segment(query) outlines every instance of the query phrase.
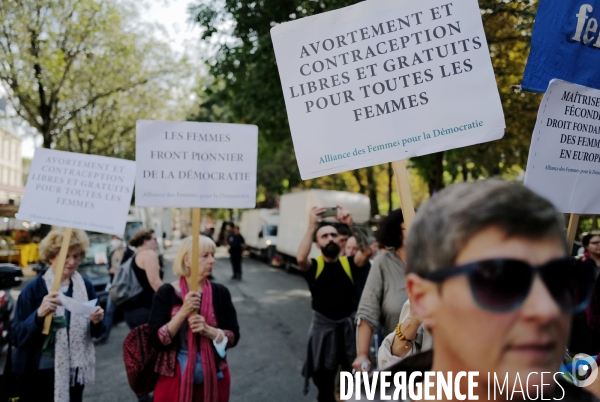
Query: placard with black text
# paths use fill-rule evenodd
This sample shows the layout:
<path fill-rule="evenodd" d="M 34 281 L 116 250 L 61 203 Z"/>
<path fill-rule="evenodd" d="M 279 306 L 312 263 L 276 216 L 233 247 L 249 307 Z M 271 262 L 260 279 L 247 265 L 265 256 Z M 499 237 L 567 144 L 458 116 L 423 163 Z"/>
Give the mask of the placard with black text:
<path fill-rule="evenodd" d="M 258 127 L 253 125 L 210 123 L 153 121 L 141 120 L 137 122 L 136 147 L 136 159 L 138 166 L 136 182 L 135 202 L 137 206 L 218 208 L 254 208 L 256 196 L 257 155 L 258 151 Z"/>
<path fill-rule="evenodd" d="M 580 214 L 600 214 L 600 90 L 593 89 L 559 80 L 552 80 L 541 104 L 531 144 L 525 180 L 525 185 L 551 201 L 560 212 Z"/>
<path fill-rule="evenodd" d="M 349 7 L 296 20 L 275 26 L 271 32 L 296 155 L 302 178 L 307 179 L 498 139 L 504 135 L 505 121 L 477 0 L 448 1 L 444 0 L 370 0 Z"/>
<path fill-rule="evenodd" d="M 123 236 L 128 212 L 132 196 L 136 169 L 135 162 L 122 159 L 44 149 L 36 149 L 28 177 L 24 196 L 17 215 L 20 220 L 32 221 L 53 225 Z"/>

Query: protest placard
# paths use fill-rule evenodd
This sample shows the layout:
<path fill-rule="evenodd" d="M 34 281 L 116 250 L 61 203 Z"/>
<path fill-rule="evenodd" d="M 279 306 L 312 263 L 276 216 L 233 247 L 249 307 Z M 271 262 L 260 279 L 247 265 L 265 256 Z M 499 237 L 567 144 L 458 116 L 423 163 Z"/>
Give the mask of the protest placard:
<path fill-rule="evenodd" d="M 560 79 L 600 90 L 600 76 L 597 71 L 597 67 L 600 62 L 600 32 L 598 32 L 598 20 L 600 16 L 600 0 L 540 0 L 532 36 L 531 50 L 527 63 L 522 84 L 522 88 L 529 91 L 543 93 L 552 79 Z"/>
<path fill-rule="evenodd" d="M 18 219 L 33 221 L 46 224 L 66 227 L 61 244 L 52 291 L 58 291 L 69 247 L 72 229 L 79 229 L 122 236 L 125 230 L 126 220 L 132 196 L 135 176 L 135 162 L 119 159 L 45 149 L 36 149 L 25 189 L 25 193 L 18 212 Z M 42 333 L 47 335 L 51 329 L 52 313 L 45 317 Z"/>
<path fill-rule="evenodd" d="M 525 179 L 525 185 L 552 202 L 560 212 L 576 214 L 600 214 L 600 90 L 593 89 L 559 80 L 552 80 L 549 86 L 540 107 L 531 145 Z"/>
<path fill-rule="evenodd" d="M 30 170 L 23 199 L 18 212 L 18 219 L 53 225 L 123 236 L 132 195 L 135 176 L 135 162 L 126 160 L 99 156 L 66 152 L 47 149 L 36 149 Z"/>
<path fill-rule="evenodd" d="M 440 0 L 417 1 L 407 0 L 372 0 L 349 7 L 277 25 L 271 32 L 298 164 L 302 178 L 307 179 L 498 139 L 503 136 L 505 123 L 477 0 L 468 0 L 451 3 Z"/>
<path fill-rule="evenodd" d="M 258 142 L 258 127 L 251 125 L 211 123 L 152 121 L 141 120 L 137 122 L 136 151 L 137 171 L 135 201 L 137 206 L 218 208 L 255 208 Z"/>

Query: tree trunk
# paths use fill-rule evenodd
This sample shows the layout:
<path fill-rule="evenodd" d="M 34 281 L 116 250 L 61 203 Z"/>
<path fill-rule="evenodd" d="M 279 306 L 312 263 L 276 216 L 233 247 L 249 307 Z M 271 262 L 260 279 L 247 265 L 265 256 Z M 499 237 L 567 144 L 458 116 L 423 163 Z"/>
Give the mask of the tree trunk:
<path fill-rule="evenodd" d="M 377 183 L 374 176 L 374 167 L 366 167 L 366 172 L 368 187 L 368 195 L 370 200 L 371 208 L 371 217 L 379 215 L 379 210 L 377 192 Z"/>
<path fill-rule="evenodd" d="M 50 133 L 49 132 L 47 133 L 43 133 L 43 148 L 50 149 L 52 144 L 52 137 Z"/>
<path fill-rule="evenodd" d="M 359 186 L 359 191 L 361 194 L 365 194 L 367 193 L 366 188 L 362 181 L 362 177 L 361 173 L 359 169 L 355 170 L 353 170 L 352 173 L 356 180 Z"/>
<path fill-rule="evenodd" d="M 444 187 L 443 180 L 444 167 L 443 166 L 444 155 L 444 151 L 432 154 L 433 160 L 431 174 L 429 178 L 428 183 L 430 194 L 432 196 L 439 191 Z"/>

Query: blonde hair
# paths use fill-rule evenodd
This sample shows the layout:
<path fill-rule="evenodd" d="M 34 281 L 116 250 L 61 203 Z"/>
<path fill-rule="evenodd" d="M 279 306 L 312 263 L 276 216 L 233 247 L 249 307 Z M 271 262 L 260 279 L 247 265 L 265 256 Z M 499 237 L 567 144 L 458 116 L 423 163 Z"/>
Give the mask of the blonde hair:
<path fill-rule="evenodd" d="M 39 243 L 39 251 L 42 262 L 48 263 L 58 255 L 62 244 L 65 228 L 52 229 L 45 238 Z M 89 247 L 89 239 L 85 231 L 77 229 L 73 229 L 69 245 L 69 250 L 73 250 L 80 253 L 82 258 L 85 256 Z"/>
<path fill-rule="evenodd" d="M 177 254 L 173 263 L 173 270 L 176 276 L 187 277 L 191 274 L 189 270 L 184 264 L 184 258 L 187 254 L 191 256 L 192 250 L 192 238 L 191 236 L 184 239 L 180 245 Z M 207 252 L 214 253 L 216 250 L 216 245 L 213 240 L 206 236 L 199 236 L 199 255 L 201 256 Z"/>

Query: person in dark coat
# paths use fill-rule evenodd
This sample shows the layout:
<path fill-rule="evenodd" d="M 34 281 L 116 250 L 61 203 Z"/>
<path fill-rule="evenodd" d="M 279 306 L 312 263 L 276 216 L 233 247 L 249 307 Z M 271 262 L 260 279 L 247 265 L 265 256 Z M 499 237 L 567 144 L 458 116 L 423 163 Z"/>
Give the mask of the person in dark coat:
<path fill-rule="evenodd" d="M 240 234 L 240 230 L 238 226 L 235 226 L 232 233 L 227 237 L 228 244 L 228 248 L 230 255 L 233 273 L 232 279 L 237 280 L 242 280 L 242 254 L 245 247 L 245 241 L 244 237 Z"/>
<path fill-rule="evenodd" d="M 52 286 L 64 230 L 58 229 L 50 232 L 40 243 L 40 254 L 43 261 L 50 264 L 50 268 L 36 277 L 24 287 L 18 299 L 10 338 L 14 349 L 11 358 L 12 373 L 16 378 L 15 383 L 20 385 L 20 402 L 68 401 L 73 402 L 81 401 L 85 384 L 94 381 L 95 365 L 95 355 L 92 337 L 101 337 L 105 329 L 102 320 L 105 312 L 99 306 L 91 316 L 75 315 L 64 308 L 59 298 L 59 292 L 71 298 L 80 303 L 97 299 L 91 282 L 78 273 L 77 269 L 89 246 L 89 240 L 85 232 L 80 230 L 73 230 L 66 260 L 58 292 L 49 292 Z M 49 336 L 42 334 L 45 318 L 49 314 L 54 314 Z"/>

